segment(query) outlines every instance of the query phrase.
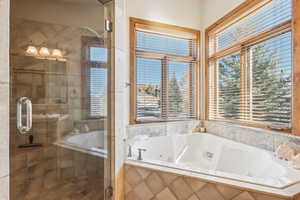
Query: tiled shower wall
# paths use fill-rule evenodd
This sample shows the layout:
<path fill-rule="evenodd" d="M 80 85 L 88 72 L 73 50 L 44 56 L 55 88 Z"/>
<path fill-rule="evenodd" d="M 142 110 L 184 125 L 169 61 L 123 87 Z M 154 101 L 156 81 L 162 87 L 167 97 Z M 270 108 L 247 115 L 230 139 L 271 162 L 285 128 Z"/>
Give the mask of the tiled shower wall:
<path fill-rule="evenodd" d="M 138 167 L 131 165 L 125 165 L 125 200 L 288 200 L 286 199 L 300 200 L 297 198 L 286 198 L 264 194 L 220 184 L 207 182 L 207 181 L 176 174 L 175 174 Z"/>
<path fill-rule="evenodd" d="M 1 121 L 0 134 L 0 200 L 9 200 L 9 0 L 0 0 L 0 117 Z"/>

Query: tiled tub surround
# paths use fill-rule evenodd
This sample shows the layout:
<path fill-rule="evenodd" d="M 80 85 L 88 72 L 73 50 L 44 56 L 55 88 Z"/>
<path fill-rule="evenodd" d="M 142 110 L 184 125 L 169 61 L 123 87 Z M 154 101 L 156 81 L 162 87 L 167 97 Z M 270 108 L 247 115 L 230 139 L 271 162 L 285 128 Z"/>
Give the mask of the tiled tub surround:
<path fill-rule="evenodd" d="M 294 199 L 300 191 L 299 183 L 280 190 L 281 185 L 276 188 L 276 184 L 269 182 L 269 188 L 260 183 L 254 184 L 255 180 L 242 182 L 232 179 L 225 179 L 219 176 L 213 176 L 203 173 L 197 173 L 192 170 L 183 170 L 179 167 L 175 167 L 169 162 L 162 162 L 157 159 L 148 153 L 150 159 L 147 161 L 147 151 L 142 155 L 146 156 L 144 161 L 127 160 L 127 164 L 137 166 L 146 167 L 150 168 L 149 171 L 157 170 L 174 173 L 178 175 L 192 176 L 201 179 L 202 182 L 210 182 L 231 185 L 230 187 L 236 188 L 240 188 L 241 194 L 242 196 L 236 199 L 267 199 L 267 197 L 260 197 L 247 193 L 242 193 L 244 191 L 255 191 L 255 193 L 266 193 L 272 196 L 282 196 L 279 199 Z M 283 143 L 287 143 L 294 146 L 300 144 L 299 138 L 287 134 L 274 131 L 269 131 L 255 128 L 243 127 L 234 124 L 221 122 L 216 122 L 206 121 L 205 125 L 208 131 L 212 137 L 229 139 L 229 142 L 237 143 L 251 149 L 252 148 L 257 149 L 263 152 L 266 150 L 272 155 L 276 148 Z M 178 137 L 191 135 L 193 129 L 198 125 L 199 121 L 185 121 L 181 122 L 158 123 L 133 125 L 127 127 L 127 144 L 132 145 L 135 143 L 142 143 L 143 140 L 159 140 L 159 138 L 165 138 L 177 136 Z M 134 185 L 127 183 L 126 187 L 128 188 L 126 194 L 127 199 L 139 199 L 133 191 Z M 159 147 L 154 147 L 153 144 L 148 144 L 149 148 L 159 153 Z M 133 147 L 134 160 L 137 156 L 137 151 L 136 147 Z M 151 190 L 153 199 L 159 199 L 158 197 L 154 198 L 159 193 L 153 193 Z M 166 147 L 168 142 L 164 140 L 164 145 L 157 143 L 158 145 Z M 139 147 L 147 147 L 147 144 L 143 144 Z M 300 171 L 295 170 L 294 172 L 300 175 Z M 173 194 L 176 199 L 183 199 L 185 198 L 180 198 Z M 169 152 L 169 150 L 164 149 L 163 152 Z M 230 169 L 231 162 L 227 168 Z M 195 199 L 199 198 L 196 194 Z M 190 160 L 195 160 L 195 158 L 191 158 Z M 272 197 L 268 199 L 277 199 Z M 227 200 L 231 198 L 223 198 Z M 161 156 L 160 159 L 164 157 L 165 156 Z M 170 141 L 170 138 L 166 140 Z M 216 146 L 214 144 L 210 146 Z M 201 161 L 199 164 L 203 164 Z M 190 163 L 192 167 L 194 165 Z M 262 163 L 256 163 L 259 165 Z M 126 176 L 128 172 L 126 171 Z M 135 185 L 139 186 L 140 184 Z"/>
<path fill-rule="evenodd" d="M 263 129 L 247 127 L 232 123 L 219 121 L 205 121 L 205 126 L 208 133 L 223 137 L 231 140 L 246 144 L 267 150 L 275 152 L 275 151 L 280 145 L 285 143 L 300 148 L 300 137 L 295 136 L 289 133 L 285 133 Z"/>
<path fill-rule="evenodd" d="M 187 121 L 166 122 L 156 123 L 148 123 L 142 124 L 130 125 L 127 127 L 126 134 L 127 140 L 129 141 L 137 136 L 144 136 L 155 137 L 159 136 L 176 135 L 180 135 L 192 133 L 194 128 L 198 125 L 200 121 L 196 120 L 189 120 Z"/>
<path fill-rule="evenodd" d="M 173 169 L 166 169 L 165 167 L 161 167 L 154 169 L 149 165 L 142 166 L 137 163 L 132 162 L 125 165 L 125 200 L 288 200 L 286 199 L 295 200 L 299 200 L 299 196 L 289 197 L 260 192 L 243 188 L 243 186 L 230 186 L 230 183 L 220 184 L 217 179 L 212 180 L 208 180 L 205 176 L 199 177 L 192 173 L 182 173 L 182 171 Z"/>
<path fill-rule="evenodd" d="M 224 138 L 204 133 L 194 133 L 185 135 L 169 136 L 164 136 L 140 139 L 135 141 L 132 146 L 133 157 L 128 159 L 127 163 L 133 164 L 137 164 L 141 166 L 148 166 L 158 170 L 162 167 L 168 171 L 175 169 L 181 174 L 193 175 L 204 179 L 207 181 L 215 180 L 219 182 L 229 184 L 238 187 L 242 187 L 257 191 L 265 192 L 288 197 L 292 197 L 300 191 L 300 171 L 288 166 L 282 161 L 277 160 L 272 152 L 229 140 Z M 143 161 L 136 161 L 139 148 L 147 149 L 142 155 Z"/>

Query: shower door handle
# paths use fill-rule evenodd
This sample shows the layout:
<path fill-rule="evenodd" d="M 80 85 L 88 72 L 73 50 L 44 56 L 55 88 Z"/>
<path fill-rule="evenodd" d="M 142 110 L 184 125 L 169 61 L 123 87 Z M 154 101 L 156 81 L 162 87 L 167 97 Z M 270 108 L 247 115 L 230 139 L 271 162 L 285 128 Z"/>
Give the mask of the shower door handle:
<path fill-rule="evenodd" d="M 17 101 L 17 128 L 22 135 L 27 133 L 31 130 L 32 126 L 32 104 L 30 99 L 26 97 L 19 97 Z M 23 105 L 26 105 L 26 125 L 23 125 L 22 118 L 22 109 Z"/>

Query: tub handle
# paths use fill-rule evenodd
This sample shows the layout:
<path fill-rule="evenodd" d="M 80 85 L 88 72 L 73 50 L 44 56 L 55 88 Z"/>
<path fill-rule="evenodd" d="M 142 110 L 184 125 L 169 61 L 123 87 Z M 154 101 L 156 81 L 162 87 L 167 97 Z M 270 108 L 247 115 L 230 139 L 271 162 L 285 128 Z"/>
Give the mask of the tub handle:
<path fill-rule="evenodd" d="M 148 151 L 146 149 L 142 148 L 138 148 L 138 156 L 137 160 L 143 160 L 142 152 Z"/>

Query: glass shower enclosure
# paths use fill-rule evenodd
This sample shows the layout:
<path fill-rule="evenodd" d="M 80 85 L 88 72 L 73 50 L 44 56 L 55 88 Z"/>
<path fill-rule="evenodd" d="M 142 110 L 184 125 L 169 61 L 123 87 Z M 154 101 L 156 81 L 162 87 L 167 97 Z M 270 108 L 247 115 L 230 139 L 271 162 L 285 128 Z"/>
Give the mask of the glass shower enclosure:
<path fill-rule="evenodd" d="M 111 60 L 111 34 L 108 29 L 113 6 L 111 0 L 11 0 L 10 82 L 10 200 L 96 200 L 109 199 L 108 189 L 110 184 L 110 106 L 109 96 Z"/>

